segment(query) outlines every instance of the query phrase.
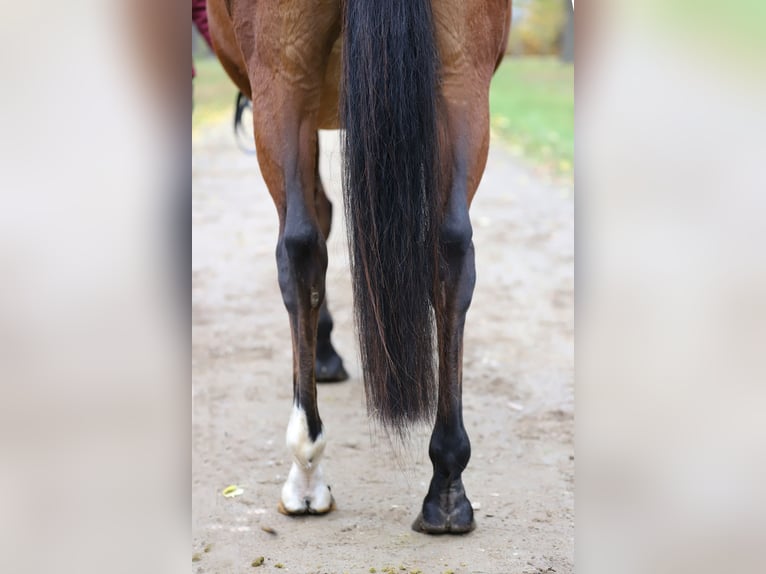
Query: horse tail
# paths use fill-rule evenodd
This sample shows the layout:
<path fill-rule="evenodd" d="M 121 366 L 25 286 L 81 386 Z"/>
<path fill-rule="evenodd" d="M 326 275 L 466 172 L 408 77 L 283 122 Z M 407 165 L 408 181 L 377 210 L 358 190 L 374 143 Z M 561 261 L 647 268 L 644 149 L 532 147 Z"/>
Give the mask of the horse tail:
<path fill-rule="evenodd" d="M 244 126 L 243 116 L 248 109 L 252 115 L 252 102 L 242 91 L 238 91 L 235 103 L 234 121 L 233 125 L 235 138 L 237 144 L 241 151 L 245 153 L 252 154 L 256 153 L 253 141 L 253 133 L 248 134 Z"/>
<path fill-rule="evenodd" d="M 240 91 L 238 91 L 235 103 L 234 124 L 233 124 L 235 135 L 238 135 L 243 128 L 243 119 L 244 111 L 251 105 L 249 99 Z"/>
<path fill-rule="evenodd" d="M 432 419 L 437 395 L 434 350 L 435 322 L 440 319 L 438 235 L 440 205 L 438 180 L 437 89 L 439 67 L 430 0 L 346 0 L 344 13 L 343 66 L 340 111 L 341 127 L 345 129 L 343 144 L 343 179 L 356 315 L 368 411 L 383 426 L 404 436 L 413 423 Z"/>

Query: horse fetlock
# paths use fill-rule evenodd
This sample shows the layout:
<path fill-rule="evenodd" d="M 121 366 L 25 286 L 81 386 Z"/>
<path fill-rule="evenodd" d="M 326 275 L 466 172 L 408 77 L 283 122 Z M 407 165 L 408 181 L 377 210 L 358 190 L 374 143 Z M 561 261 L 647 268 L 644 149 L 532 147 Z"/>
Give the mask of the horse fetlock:
<path fill-rule="evenodd" d="M 286 444 L 293 457 L 293 462 L 287 479 L 282 489 L 280 510 L 288 514 L 323 513 L 331 511 L 333 501 L 329 486 L 326 484 L 320 462 L 326 443 L 324 436 L 321 430 L 313 438 L 309 428 L 309 424 L 305 411 L 297 404 L 293 409 L 286 433 Z"/>
<path fill-rule="evenodd" d="M 317 466 L 326 446 L 326 441 L 320 425 L 319 431 L 313 438 L 309 428 L 309 422 L 305 411 L 300 406 L 295 405 L 291 414 L 286 433 L 286 444 L 291 453 L 296 464 L 302 468 L 310 470 L 315 466 Z"/>
<path fill-rule="evenodd" d="M 471 446 L 469 438 L 464 428 L 460 425 L 450 429 L 438 425 L 433 432 L 429 446 L 429 456 L 434 466 L 435 471 L 447 476 L 459 477 L 468 464 L 471 454 Z"/>

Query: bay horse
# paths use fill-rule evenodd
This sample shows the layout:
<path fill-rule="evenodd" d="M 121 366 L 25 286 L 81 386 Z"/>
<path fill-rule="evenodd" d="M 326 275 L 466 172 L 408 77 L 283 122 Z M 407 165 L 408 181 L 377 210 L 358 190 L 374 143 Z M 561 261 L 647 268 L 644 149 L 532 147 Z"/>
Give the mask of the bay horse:
<path fill-rule="evenodd" d="M 466 533 L 475 527 L 473 511 L 461 479 L 472 452 L 462 417 L 462 360 L 464 323 L 475 285 L 475 265 L 469 209 L 485 167 L 489 142 L 489 84 L 505 50 L 510 22 L 511 0 L 207 0 L 213 47 L 229 77 L 251 101 L 257 158 L 280 220 L 276 254 L 279 284 L 292 331 L 294 403 L 285 436 L 294 461 L 281 492 L 279 511 L 291 515 L 328 513 L 335 503 L 323 476 L 321 460 L 326 443 L 317 403 L 316 382 L 346 379 L 342 361 L 331 344 L 332 319 L 325 300 L 326 244 L 333 212 L 318 173 L 318 129 L 342 129 L 343 192 L 350 247 L 354 305 L 369 416 L 403 439 L 416 422 L 434 423 L 429 449 L 434 474 L 413 529 L 427 533 Z"/>

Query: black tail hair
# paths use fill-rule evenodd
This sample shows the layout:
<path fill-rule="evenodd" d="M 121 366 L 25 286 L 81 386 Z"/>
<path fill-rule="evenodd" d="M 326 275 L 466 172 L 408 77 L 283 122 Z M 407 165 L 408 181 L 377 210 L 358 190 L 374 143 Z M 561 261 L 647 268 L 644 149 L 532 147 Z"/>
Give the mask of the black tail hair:
<path fill-rule="evenodd" d="M 439 67 L 430 0 L 346 0 L 344 13 L 343 68 L 340 117 L 344 130 L 344 194 L 350 246 L 356 317 L 369 414 L 388 428 L 404 435 L 412 423 L 433 418 L 437 392 L 434 350 L 435 321 L 439 318 L 438 267 L 439 189 L 438 184 L 437 87 Z"/>
<path fill-rule="evenodd" d="M 237 144 L 241 151 L 252 155 L 256 152 L 253 140 L 253 133 L 248 134 L 244 126 L 243 117 L 246 110 L 248 110 L 252 116 L 252 101 L 239 90 L 237 96 L 235 103 L 234 121 L 233 125 L 235 138 Z"/>

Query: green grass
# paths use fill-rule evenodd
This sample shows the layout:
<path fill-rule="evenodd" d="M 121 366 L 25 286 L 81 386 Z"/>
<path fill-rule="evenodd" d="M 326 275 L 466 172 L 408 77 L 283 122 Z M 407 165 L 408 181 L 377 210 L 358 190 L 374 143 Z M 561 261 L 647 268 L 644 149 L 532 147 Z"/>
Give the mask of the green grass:
<path fill-rule="evenodd" d="M 193 134 L 206 125 L 233 118 L 235 99 L 238 90 L 228 77 L 216 58 L 197 58 L 194 63 L 196 71 L 196 76 L 193 81 L 194 87 L 194 107 L 192 119 Z"/>
<path fill-rule="evenodd" d="M 573 66 L 561 64 L 556 58 L 531 58 L 515 59 L 507 58 L 497 71 L 490 90 L 491 123 L 493 130 L 511 145 L 512 149 L 549 173 L 570 178 L 573 170 L 574 138 L 573 116 L 574 112 Z M 214 57 L 195 61 L 197 75 L 194 81 L 194 98 L 195 104 L 192 121 L 193 132 L 197 133 L 205 125 L 231 119 L 237 90 Z"/>
<path fill-rule="evenodd" d="M 507 58 L 499 68 L 493 80 L 490 91 L 491 126 L 494 131 L 510 144 L 513 150 L 553 175 L 571 178 L 573 171 L 574 149 L 574 69 L 572 65 L 567 65 L 552 57 L 538 58 L 529 57 L 517 59 Z"/>

